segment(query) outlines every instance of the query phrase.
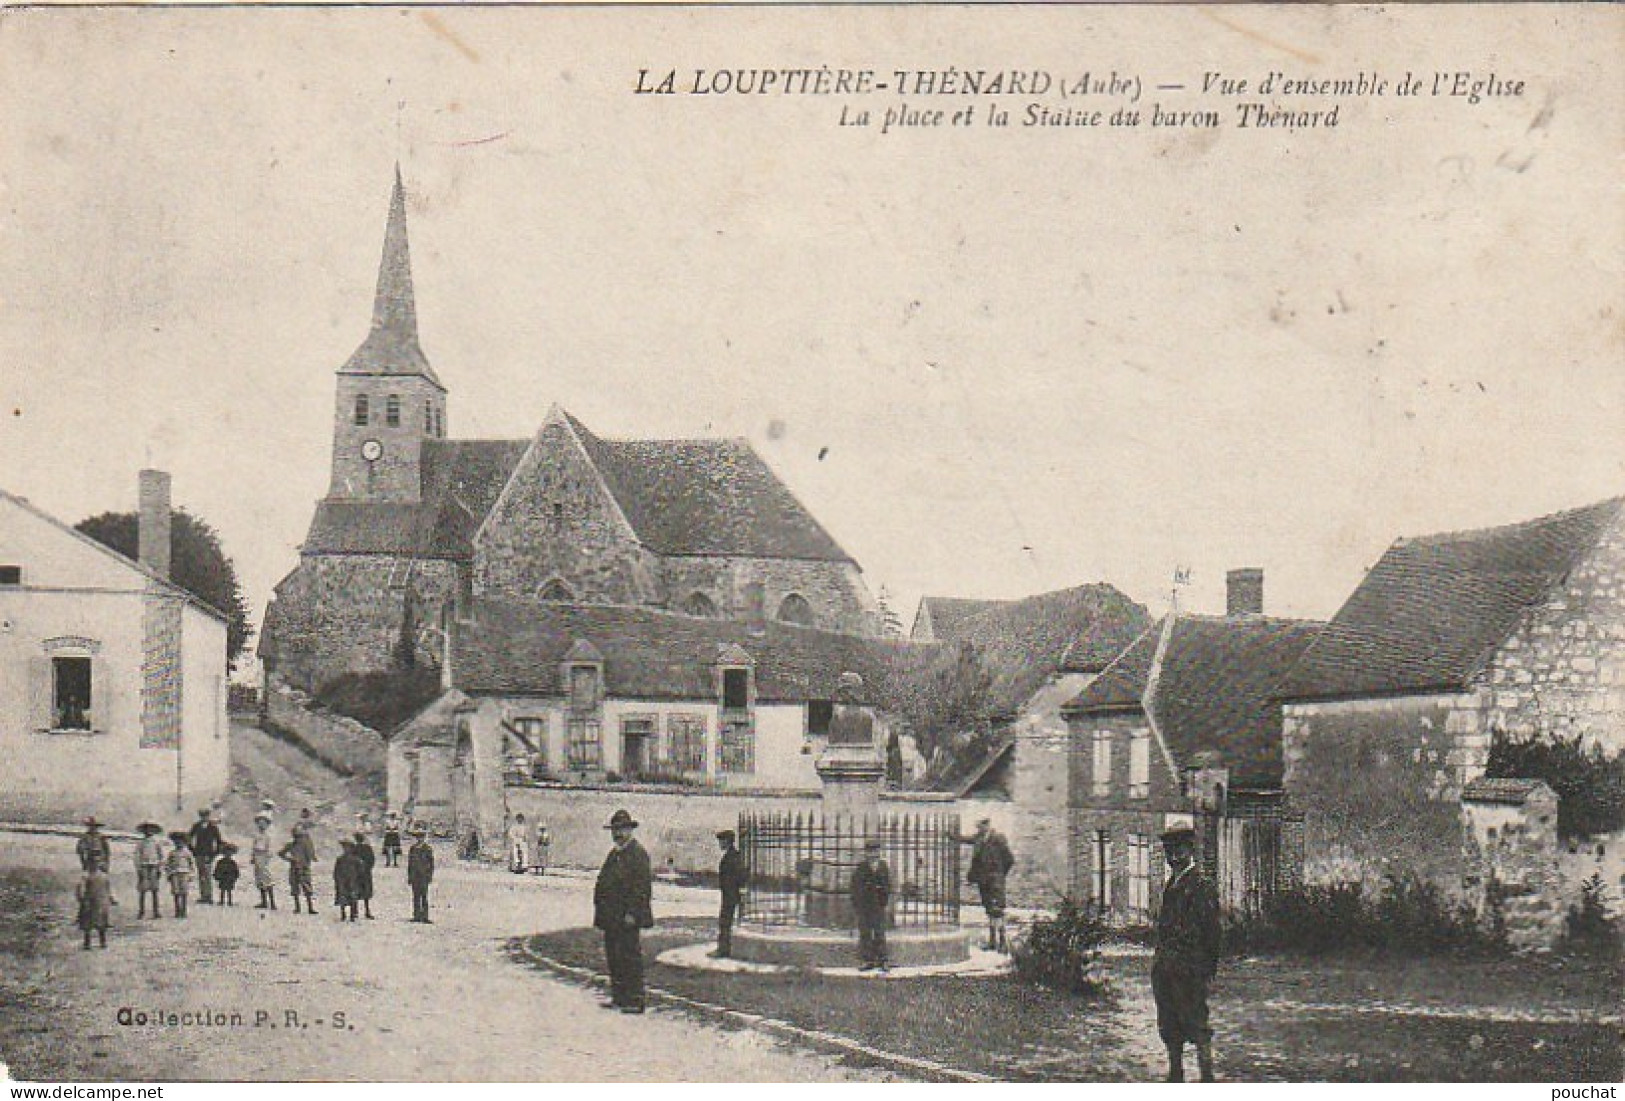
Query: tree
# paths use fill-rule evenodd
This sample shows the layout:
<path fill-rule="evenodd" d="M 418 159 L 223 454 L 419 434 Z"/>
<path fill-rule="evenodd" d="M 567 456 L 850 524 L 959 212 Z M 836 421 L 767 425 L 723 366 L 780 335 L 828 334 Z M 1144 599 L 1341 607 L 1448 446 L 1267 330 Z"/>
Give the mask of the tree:
<path fill-rule="evenodd" d="M 894 790 L 900 790 L 904 784 L 904 762 L 898 733 L 894 728 L 889 734 L 886 749 L 886 782 L 888 787 Z"/>
<path fill-rule="evenodd" d="M 1559 798 L 1558 831 L 1564 839 L 1608 834 L 1625 827 L 1625 751 L 1606 754 L 1598 743 L 1586 747 L 1584 734 L 1516 737 L 1497 730 L 1493 732 L 1485 776 L 1492 778 L 1540 779 L 1549 785 Z"/>
<path fill-rule="evenodd" d="M 901 672 L 892 694 L 896 711 L 935 774 L 946 759 L 992 746 L 992 675 L 986 667 L 978 647 L 970 641 L 961 641 L 937 648 L 929 660 Z"/>
<path fill-rule="evenodd" d="M 885 585 L 881 585 L 876 597 L 876 601 L 880 612 L 880 625 L 882 636 L 893 638 L 900 638 L 904 636 L 904 628 L 900 617 L 892 606 L 892 596 Z"/>
<path fill-rule="evenodd" d="M 182 509 L 174 509 L 171 514 L 171 581 L 227 617 L 227 666 L 234 668 L 252 633 L 246 604 L 234 565 L 222 548 L 217 534 L 212 526 Z M 109 512 L 85 519 L 75 526 L 77 531 L 130 558 L 137 558 L 139 551 L 139 514 Z"/>

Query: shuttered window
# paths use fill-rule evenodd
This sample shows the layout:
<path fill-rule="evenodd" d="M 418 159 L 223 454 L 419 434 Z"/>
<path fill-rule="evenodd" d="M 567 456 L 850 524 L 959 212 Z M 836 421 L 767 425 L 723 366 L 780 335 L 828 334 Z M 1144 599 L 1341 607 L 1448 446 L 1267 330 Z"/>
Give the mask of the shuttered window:
<path fill-rule="evenodd" d="M 1092 795 L 1102 797 L 1110 795 L 1111 777 L 1111 733 L 1104 731 L 1096 731 L 1093 738 Z"/>
<path fill-rule="evenodd" d="M 1130 743 L 1130 768 L 1129 797 L 1134 798 L 1148 798 L 1150 793 L 1150 772 L 1151 748 L 1149 731 L 1138 731 L 1132 737 Z"/>

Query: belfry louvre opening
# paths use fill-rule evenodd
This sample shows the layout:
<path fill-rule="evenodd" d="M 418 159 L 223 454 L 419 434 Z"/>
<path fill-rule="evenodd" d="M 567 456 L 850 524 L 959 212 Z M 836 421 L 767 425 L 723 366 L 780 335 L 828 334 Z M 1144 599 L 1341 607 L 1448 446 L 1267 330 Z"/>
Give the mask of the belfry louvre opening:
<path fill-rule="evenodd" d="M 765 927 L 852 928 L 854 923 L 850 901 L 851 877 L 871 838 L 878 839 L 891 876 L 890 926 L 900 929 L 957 928 L 959 919 L 960 837 L 957 814 L 907 814 L 864 816 L 821 816 L 813 813 L 745 812 L 738 819 L 738 842 L 749 873 L 740 918 L 743 924 Z"/>

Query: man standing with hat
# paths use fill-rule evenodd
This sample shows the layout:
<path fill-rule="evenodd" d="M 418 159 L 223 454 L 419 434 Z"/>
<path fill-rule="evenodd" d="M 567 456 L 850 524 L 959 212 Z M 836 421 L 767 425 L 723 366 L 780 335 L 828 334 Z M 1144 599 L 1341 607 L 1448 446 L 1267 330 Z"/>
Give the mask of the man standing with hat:
<path fill-rule="evenodd" d="M 1009 952 L 1006 924 L 1006 880 L 1014 861 L 1008 842 L 1000 832 L 992 828 L 991 819 L 983 818 L 977 824 L 967 881 L 977 887 L 989 923 L 986 949 Z"/>
<path fill-rule="evenodd" d="M 1209 984 L 1216 973 L 1220 944 L 1220 926 L 1216 893 L 1195 864 L 1196 840 L 1194 829 L 1176 826 L 1160 834 L 1170 875 L 1163 889 L 1156 924 L 1156 944 L 1151 974 L 1152 989 L 1157 1010 L 1158 1030 L 1168 1052 L 1170 1082 L 1184 1081 L 1183 1053 L 1187 1041 L 1197 1048 L 1201 1081 L 1213 1081 L 1208 1001 Z"/>
<path fill-rule="evenodd" d="M 104 870 L 111 867 L 110 843 L 107 836 L 100 832 L 100 822 L 93 816 L 88 816 L 82 821 L 86 831 L 79 837 L 76 847 L 77 855 L 82 870 L 88 872 L 99 863 Z"/>
<path fill-rule="evenodd" d="M 633 836 L 638 824 L 625 809 L 615 811 L 607 825 L 614 844 L 599 873 L 594 890 L 594 926 L 603 931 L 612 995 L 605 1008 L 616 1008 L 625 1013 L 643 1013 L 645 1005 L 640 930 L 653 927 L 651 861 L 646 851 Z"/>
<path fill-rule="evenodd" d="M 731 957 L 731 929 L 742 902 L 742 894 L 748 878 L 748 874 L 744 858 L 736 847 L 736 835 L 733 830 L 725 829 L 715 834 L 722 854 L 718 869 L 721 904 L 719 915 L 717 948 L 713 955 L 717 958 Z"/>
<path fill-rule="evenodd" d="M 863 856 L 851 874 L 850 894 L 858 928 L 860 970 L 890 970 L 886 937 L 891 891 L 891 876 L 889 866 L 882 854 L 883 845 L 879 837 L 866 840 Z"/>
<path fill-rule="evenodd" d="M 203 904 L 212 904 L 212 868 L 222 840 L 218 825 L 210 808 L 200 808 L 197 813 L 197 820 L 192 826 L 188 834 L 188 844 L 195 861 L 200 895 L 199 901 Z"/>
<path fill-rule="evenodd" d="M 415 824 L 410 831 L 414 841 L 407 857 L 407 879 L 412 892 L 413 906 L 412 923 L 431 923 L 429 916 L 429 889 L 434 875 L 435 863 L 432 848 L 427 839 L 427 826 L 421 822 Z"/>

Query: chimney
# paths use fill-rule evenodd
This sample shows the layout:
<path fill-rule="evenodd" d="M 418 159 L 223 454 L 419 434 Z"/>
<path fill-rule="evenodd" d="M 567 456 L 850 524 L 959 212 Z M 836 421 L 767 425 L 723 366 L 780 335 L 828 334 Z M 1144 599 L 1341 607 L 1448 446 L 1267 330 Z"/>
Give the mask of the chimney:
<path fill-rule="evenodd" d="M 1259 568 L 1240 568 L 1227 571 L 1227 606 L 1226 615 L 1263 615 L 1263 570 Z"/>
<path fill-rule="evenodd" d="M 141 563 L 165 579 L 170 578 L 171 558 L 171 480 L 167 472 L 147 469 L 139 472 L 139 485 L 138 558 Z"/>

